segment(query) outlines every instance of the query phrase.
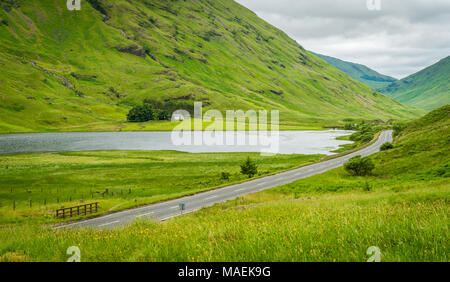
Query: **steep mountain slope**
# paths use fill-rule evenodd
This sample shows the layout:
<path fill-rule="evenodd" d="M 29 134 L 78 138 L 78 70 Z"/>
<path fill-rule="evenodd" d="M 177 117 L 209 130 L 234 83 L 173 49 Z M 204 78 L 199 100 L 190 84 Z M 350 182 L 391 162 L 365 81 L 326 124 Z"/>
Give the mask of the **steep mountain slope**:
<path fill-rule="evenodd" d="M 156 0 L 122 0 L 116 1 L 96 0 L 82 1 L 82 11 L 68 11 L 65 1 L 49 0 L 30 1 L 11 0 L 0 4 L 0 64 L 2 68 L 0 75 L 0 132 L 98 130 L 121 130 L 140 129 L 125 123 L 125 115 L 129 108 L 145 99 L 189 103 L 203 100 L 204 106 L 221 110 L 232 109 L 279 109 L 281 122 L 287 127 L 300 124 L 315 125 L 338 124 L 347 118 L 384 119 L 413 117 L 421 112 L 390 99 L 355 81 L 333 67 L 311 55 L 281 31 L 263 21 L 252 12 L 231 0 L 204 0 L 182 1 Z"/>
<path fill-rule="evenodd" d="M 363 65 L 341 60 L 333 57 L 328 56 L 315 53 L 310 51 L 310 52 L 324 60 L 350 76 L 358 81 L 367 85 L 375 89 L 383 88 L 398 80 L 389 76 L 383 75 Z"/>
<path fill-rule="evenodd" d="M 395 149 L 378 155 L 379 164 L 378 173 L 383 173 L 393 177 L 402 174 L 423 175 L 424 174 L 450 177 L 450 148 L 448 145 L 450 141 L 450 105 L 446 105 L 432 111 L 423 117 L 409 124 L 406 128 L 399 132 L 395 140 Z"/>
<path fill-rule="evenodd" d="M 437 63 L 418 72 L 410 76 L 391 84 L 385 88 L 380 90 L 381 92 L 386 94 L 403 103 L 425 109 L 426 110 L 432 110 L 445 105 L 450 104 L 450 55 Z"/>

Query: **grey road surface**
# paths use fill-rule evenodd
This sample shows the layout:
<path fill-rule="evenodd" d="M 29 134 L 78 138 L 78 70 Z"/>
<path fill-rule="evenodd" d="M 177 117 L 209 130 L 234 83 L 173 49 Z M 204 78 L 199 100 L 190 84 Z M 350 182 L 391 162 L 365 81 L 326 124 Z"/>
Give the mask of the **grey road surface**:
<path fill-rule="evenodd" d="M 161 203 L 154 204 L 111 214 L 95 218 L 73 223 L 60 226 L 55 228 L 92 228 L 109 229 L 128 224 L 138 219 L 144 219 L 165 220 L 181 214 L 179 204 L 185 204 L 184 214 L 193 212 L 199 209 L 242 196 L 286 184 L 334 169 L 341 166 L 352 157 L 360 155 L 367 156 L 375 153 L 379 151 L 381 145 L 387 142 L 392 142 L 392 131 L 388 130 L 381 133 L 377 141 L 365 148 L 347 155 L 295 169 L 274 175 L 214 190 L 180 198 Z"/>

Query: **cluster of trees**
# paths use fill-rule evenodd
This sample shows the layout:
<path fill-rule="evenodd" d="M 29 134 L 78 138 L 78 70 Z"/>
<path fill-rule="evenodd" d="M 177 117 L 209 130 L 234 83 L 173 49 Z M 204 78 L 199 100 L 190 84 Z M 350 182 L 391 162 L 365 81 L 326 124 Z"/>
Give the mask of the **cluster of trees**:
<path fill-rule="evenodd" d="M 358 124 L 352 123 L 346 123 L 344 127 L 344 130 L 357 130 L 358 128 Z"/>
<path fill-rule="evenodd" d="M 154 109 L 151 105 L 147 104 L 143 104 L 143 105 L 134 106 L 129 112 L 127 116 L 127 120 L 130 122 L 145 122 L 155 120 L 170 120 L 171 116 L 170 112 L 166 110 L 162 109 Z"/>
<path fill-rule="evenodd" d="M 355 142 L 366 143 L 371 141 L 374 137 L 377 131 L 377 129 L 369 125 L 362 125 L 361 127 L 360 125 L 359 131 L 356 132 L 350 136 L 350 140 Z"/>
<path fill-rule="evenodd" d="M 144 99 L 143 103 L 146 104 L 150 105 L 154 108 L 157 109 L 161 109 L 172 113 L 176 111 L 181 109 L 186 111 L 190 113 L 192 117 L 194 113 L 194 103 L 193 101 L 183 100 L 173 100 L 163 101 L 148 99 Z"/>
<path fill-rule="evenodd" d="M 193 115 L 194 111 L 194 106 L 193 102 L 185 101 L 165 101 L 165 102 L 154 100 L 149 99 L 145 99 L 142 105 L 138 105 L 133 107 L 129 112 L 126 119 L 130 122 L 145 122 L 155 120 L 171 120 L 171 114 L 177 110 L 183 109 L 187 111 Z"/>

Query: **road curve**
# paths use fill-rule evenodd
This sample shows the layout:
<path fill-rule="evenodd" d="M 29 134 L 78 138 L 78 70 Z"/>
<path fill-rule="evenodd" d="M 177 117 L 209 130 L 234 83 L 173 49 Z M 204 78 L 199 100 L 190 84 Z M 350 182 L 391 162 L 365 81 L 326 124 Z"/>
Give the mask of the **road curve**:
<path fill-rule="evenodd" d="M 365 148 L 347 155 L 295 169 L 277 174 L 230 186 L 164 202 L 128 210 L 56 227 L 57 228 L 92 228 L 109 229 L 128 224 L 137 219 L 150 218 L 157 220 L 165 220 L 181 214 L 179 207 L 181 203 L 185 204 L 184 214 L 196 211 L 196 210 L 245 195 L 257 192 L 286 184 L 334 169 L 341 166 L 352 157 L 360 155 L 367 156 L 375 153 L 379 151 L 381 145 L 387 142 L 392 142 L 392 130 L 388 130 L 382 132 L 374 143 Z"/>

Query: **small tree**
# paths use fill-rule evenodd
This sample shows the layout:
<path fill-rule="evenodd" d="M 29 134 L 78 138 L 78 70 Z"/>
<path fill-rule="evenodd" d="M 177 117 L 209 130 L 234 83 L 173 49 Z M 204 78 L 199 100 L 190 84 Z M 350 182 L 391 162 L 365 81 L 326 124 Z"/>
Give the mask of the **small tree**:
<path fill-rule="evenodd" d="M 380 148 L 381 152 L 382 151 L 390 150 L 394 148 L 393 144 L 389 142 L 387 142 L 383 144 Z"/>
<path fill-rule="evenodd" d="M 257 174 L 257 165 L 248 157 L 244 164 L 241 165 L 241 173 L 245 175 L 248 175 L 249 178 L 251 178 L 255 175 Z"/>
<path fill-rule="evenodd" d="M 352 175 L 360 176 L 364 176 L 370 174 L 375 167 L 375 166 L 372 161 L 369 157 L 366 157 L 362 158 L 361 156 L 357 156 L 352 158 L 344 165 L 345 170 L 351 174 Z"/>

